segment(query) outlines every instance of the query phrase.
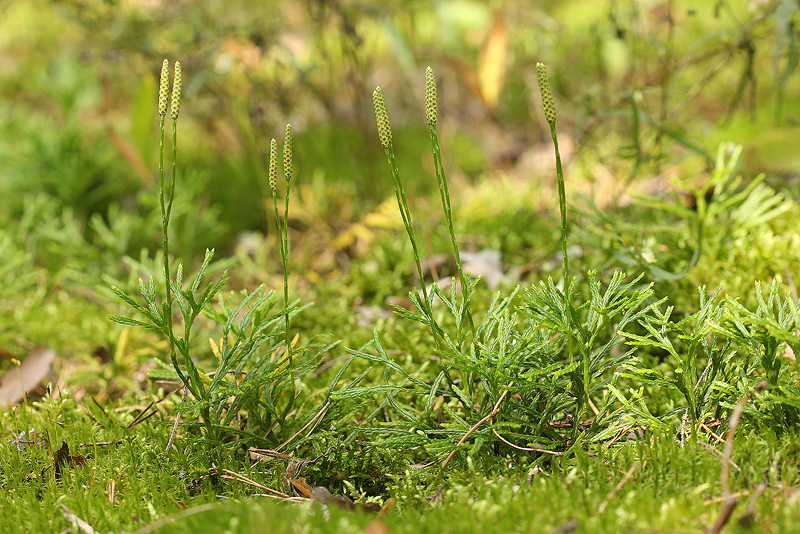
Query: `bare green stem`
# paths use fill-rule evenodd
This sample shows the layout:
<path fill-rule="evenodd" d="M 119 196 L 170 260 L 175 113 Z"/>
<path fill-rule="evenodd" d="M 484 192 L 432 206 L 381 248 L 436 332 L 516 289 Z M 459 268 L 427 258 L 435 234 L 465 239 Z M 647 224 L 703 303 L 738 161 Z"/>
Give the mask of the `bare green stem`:
<path fill-rule="evenodd" d="M 430 125 L 430 132 L 435 170 L 439 187 L 441 201 L 450 236 L 457 269 L 457 274 L 461 287 L 462 295 L 465 300 L 464 310 L 473 338 L 473 342 L 477 342 L 477 337 L 472 314 L 469 296 L 466 291 L 467 283 L 465 275 L 462 266 L 458 245 L 456 240 L 452 216 L 452 212 L 448 185 L 442 161 L 441 151 L 435 125 Z"/>

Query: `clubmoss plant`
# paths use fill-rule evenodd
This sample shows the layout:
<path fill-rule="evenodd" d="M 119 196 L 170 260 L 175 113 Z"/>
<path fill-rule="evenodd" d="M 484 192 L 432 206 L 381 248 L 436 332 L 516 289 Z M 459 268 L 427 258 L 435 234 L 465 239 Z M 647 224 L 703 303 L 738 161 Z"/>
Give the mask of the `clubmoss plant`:
<path fill-rule="evenodd" d="M 571 293 L 575 282 L 569 278 L 569 261 L 567 245 L 568 230 L 566 198 L 562 164 L 558 144 L 556 125 L 556 110 L 551 88 L 545 65 L 537 61 L 537 79 L 539 86 L 545 118 L 549 126 L 552 140 L 554 145 L 561 224 L 561 244 L 563 261 L 564 305 L 566 324 L 567 345 L 569 361 L 572 362 L 574 357 L 573 346 L 573 332 L 572 323 L 573 310 L 571 304 Z M 581 417 L 575 419 L 576 423 L 574 430 L 577 434 L 579 421 L 585 413 L 589 402 L 590 364 L 588 357 L 583 360 L 583 392 Z"/>
<path fill-rule="evenodd" d="M 175 191 L 176 171 L 177 121 L 180 110 L 181 67 L 176 62 L 170 112 L 173 122 L 173 164 L 170 184 L 165 184 L 163 168 L 163 136 L 166 111 L 167 62 L 158 92 L 161 138 L 160 184 L 159 193 L 161 202 L 165 285 L 160 296 L 152 275 L 147 286 L 140 278 L 139 290 L 144 300 L 143 304 L 113 285 L 112 290 L 135 310 L 145 316 L 148 322 L 129 317 L 113 316 L 112 320 L 125 325 L 141 326 L 158 332 L 169 340 L 171 368 L 163 364 L 153 374 L 162 378 L 179 379 L 192 397 L 181 405 L 181 412 L 192 413 L 199 420 L 189 420 L 180 424 L 185 428 L 201 427 L 203 434 L 201 442 L 217 451 L 224 443 L 223 438 L 232 434 L 252 445 L 272 447 L 297 446 L 318 426 L 329 412 L 332 384 L 323 400 L 324 410 L 295 410 L 295 380 L 314 369 L 318 364 L 320 355 L 337 343 L 323 347 L 312 357 L 308 347 L 293 348 L 289 334 L 289 318 L 287 268 L 288 244 L 286 222 L 288 214 L 288 183 L 291 177 L 291 129 L 287 126 L 287 139 L 284 151 L 284 165 L 287 178 L 287 192 L 283 228 L 278 220 L 276 184 L 278 167 L 277 142 L 272 140 L 269 179 L 275 205 L 276 223 L 280 235 L 281 255 L 284 268 L 284 310 L 273 312 L 278 300 L 273 291 L 265 291 L 263 287 L 226 298 L 220 291 L 228 280 L 227 271 L 215 282 L 209 282 L 201 291 L 200 284 L 214 256 L 214 250 L 207 250 L 199 272 L 188 287 L 184 287 L 182 263 L 178 265 L 174 280 L 170 273 L 169 240 L 169 220 Z M 201 314 L 221 325 L 220 341 L 210 340 L 211 352 L 217 360 L 217 368 L 209 373 L 201 372 L 194 358 L 200 358 L 192 330 Z M 173 309 L 175 302 L 182 313 L 183 335 L 176 334 L 178 326 L 173 323 Z M 215 297 L 218 304 L 210 306 Z"/>
<path fill-rule="evenodd" d="M 158 109 L 160 117 L 159 183 L 162 231 L 162 242 L 164 262 L 164 299 L 158 307 L 154 278 L 150 278 L 148 287 L 140 280 L 140 291 L 146 302 L 144 307 L 120 289 L 112 286 L 112 290 L 127 303 L 150 319 L 152 325 L 127 317 L 113 316 L 112 320 L 127 325 L 142 326 L 161 332 L 169 341 L 169 354 L 174 372 L 195 399 L 208 398 L 206 386 L 190 354 L 189 341 L 192 325 L 195 319 L 227 281 L 227 273 L 215 284 L 207 287 L 198 301 L 194 300 L 194 292 L 198 289 L 201 278 L 213 258 L 213 250 L 207 250 L 203 264 L 189 294 L 181 295 L 182 277 L 182 265 L 179 265 L 175 283 L 171 280 L 169 248 L 169 222 L 174 199 L 177 167 L 177 123 L 179 115 L 182 78 L 180 63 L 175 61 L 171 98 L 170 113 L 172 120 L 172 166 L 170 183 L 165 185 L 164 172 L 164 140 L 167 103 L 169 64 L 165 58 L 162 66 L 158 100 Z M 179 339 L 175 334 L 173 320 L 173 304 L 176 298 L 184 314 L 184 335 Z M 215 434 L 208 404 L 198 407 L 209 438 Z M 178 362 L 177 351 L 182 354 L 183 366 Z M 190 295 L 191 307 L 185 298 Z"/>
<path fill-rule="evenodd" d="M 279 246 L 283 271 L 284 293 L 284 329 L 285 347 L 290 369 L 294 369 L 289 325 L 290 319 L 290 313 L 288 295 L 288 221 L 290 188 L 293 169 L 292 160 L 292 134 L 291 125 L 287 123 L 285 131 L 283 153 L 283 159 L 285 182 L 285 199 L 283 221 L 281 225 L 278 209 L 277 190 L 278 158 L 277 141 L 273 138 L 270 144 L 269 175 L 269 184 L 272 196 L 276 227 L 279 239 Z"/>
<path fill-rule="evenodd" d="M 436 348 L 442 370 L 433 382 L 423 380 L 418 372 L 408 372 L 389 357 L 376 333 L 372 344 L 377 353 L 348 349 L 352 355 L 385 366 L 384 385 L 357 387 L 335 393 L 334 398 L 353 399 L 386 392 L 388 403 L 400 416 L 378 429 L 362 427 L 362 431 L 380 435 L 375 446 L 421 448 L 441 458 L 443 470 L 452 457 L 471 442 L 469 456 L 475 458 L 489 447 L 500 456 L 534 453 L 560 456 L 573 443 L 581 429 L 588 430 L 594 423 L 584 418 L 590 395 L 600 396 L 613 376 L 613 370 L 630 357 L 614 348 L 623 340 L 618 332 L 640 319 L 652 294 L 651 285 L 640 287 L 641 276 L 625 283 L 625 274 L 617 272 L 604 289 L 595 272 L 588 272 L 590 299 L 574 307 L 570 300 L 575 282 L 570 279 L 566 246 L 567 229 L 563 174 L 556 141 L 562 229 L 562 251 L 565 257 L 565 291 L 560 291 L 552 280 L 529 289 L 523 310 L 529 319 L 526 323 L 513 311 L 518 289 L 505 298 L 495 296 L 483 321 L 473 329 L 473 350 L 465 350 L 462 324 L 469 321 L 469 296 L 476 282 L 461 271 L 462 298 L 458 300 L 454 283 L 449 298 L 434 284 L 429 296 L 414 301 L 420 315 L 403 309 L 400 315 L 431 326 L 430 302 L 435 295 L 444 304 L 454 320 L 458 334 L 453 338 L 437 328 L 433 332 L 442 334 Z M 447 185 L 436 135 L 436 98 L 433 74 L 429 68 L 426 74 L 426 120 L 430 128 L 438 183 L 454 252 L 458 257 Z M 416 245 L 404 193 L 395 162 L 385 104 L 379 87 L 374 94 L 379 136 L 387 156 L 401 213 L 415 252 Z M 545 73 L 542 82 L 545 113 L 555 138 L 555 111 Z M 602 405 L 594 419 L 613 426 L 610 406 Z M 573 427 L 571 441 L 555 429 Z"/>
<path fill-rule="evenodd" d="M 287 345 L 287 350 L 290 368 L 293 368 L 292 349 L 290 341 L 289 319 L 288 280 L 288 256 L 289 252 L 288 229 L 289 205 L 291 180 L 293 168 L 292 163 L 292 134 L 291 125 L 287 124 L 285 130 L 283 152 L 284 173 L 286 186 L 283 227 L 283 246 L 282 259 L 284 279 L 285 337 Z"/>
<path fill-rule="evenodd" d="M 441 335 L 441 331 L 435 320 L 432 310 L 432 301 L 424 283 L 424 279 L 417 242 L 403 184 L 400 178 L 393 148 L 391 127 L 381 87 L 376 87 L 373 93 L 373 100 L 380 143 L 384 150 L 394 187 L 399 210 L 412 247 L 417 272 L 420 283 L 423 301 L 419 309 L 425 316 L 423 322 L 429 326 L 437 346 L 439 346 Z M 415 300 L 415 294 L 411 294 L 412 300 Z"/>
<path fill-rule="evenodd" d="M 177 122 L 180 110 L 180 99 L 182 83 L 182 75 L 180 63 L 176 61 L 174 65 L 174 72 L 170 106 L 170 115 L 172 119 L 172 163 L 168 199 L 165 205 L 165 191 L 163 161 L 164 147 L 164 130 L 167 107 L 167 90 L 169 81 L 168 74 L 169 69 L 168 60 L 164 59 L 162 66 L 159 93 L 160 134 L 159 165 L 159 190 L 162 221 L 162 242 L 164 261 L 164 290 L 166 297 L 163 304 L 163 313 L 169 333 L 170 357 L 174 368 L 181 380 L 196 396 L 200 394 L 203 386 L 191 357 L 187 359 L 185 363 L 191 377 L 191 381 L 183 373 L 177 362 L 174 336 L 170 334 L 173 330 L 173 302 L 170 269 L 169 244 L 169 224 L 175 190 L 177 162 Z"/>
<path fill-rule="evenodd" d="M 550 129 L 555 151 L 560 213 L 561 217 L 561 240 L 563 260 L 563 273 L 565 288 L 566 288 L 569 278 L 569 262 L 567 250 L 567 237 L 568 233 L 567 220 L 567 211 L 563 171 L 559 149 L 556 128 L 556 110 L 554 101 L 546 68 L 543 63 L 537 63 L 537 78 L 540 90 L 545 117 Z"/>
<path fill-rule="evenodd" d="M 465 302 L 464 311 L 472 334 L 473 342 L 477 342 L 477 337 L 469 299 L 471 294 L 466 290 L 469 286 L 463 271 L 461 260 L 453 223 L 449 189 L 444 168 L 437 131 L 437 89 L 434 74 L 431 67 L 427 67 L 425 74 L 425 115 L 429 128 L 435 171 L 439 188 L 441 202 L 449 232 L 457 269 L 457 275 L 461 286 L 462 296 Z"/>

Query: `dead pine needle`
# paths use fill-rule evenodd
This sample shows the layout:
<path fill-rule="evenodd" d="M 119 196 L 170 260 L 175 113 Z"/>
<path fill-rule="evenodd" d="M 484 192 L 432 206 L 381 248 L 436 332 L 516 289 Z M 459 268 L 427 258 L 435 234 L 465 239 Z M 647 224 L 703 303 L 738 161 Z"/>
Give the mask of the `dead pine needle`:
<path fill-rule="evenodd" d="M 731 494 L 730 489 L 730 464 L 733 451 L 733 444 L 735 433 L 746 403 L 754 393 L 762 391 L 768 387 L 769 383 L 766 379 L 757 384 L 752 390 L 748 392 L 739 400 L 730 417 L 729 422 L 725 445 L 724 445 L 720 476 L 724 499 L 722 508 L 716 522 L 709 531 L 710 534 L 719 534 L 722 530 L 729 520 L 738 502 L 738 497 Z"/>
<path fill-rule="evenodd" d="M 698 440 L 697 443 L 710 452 L 720 457 L 720 458 L 724 458 L 724 454 L 715 448 L 710 445 Z M 741 472 L 741 468 L 732 460 L 728 459 L 729 463 L 733 467 L 738 471 Z"/>
<path fill-rule="evenodd" d="M 775 470 L 777 473 L 777 466 L 781 455 L 779 454 L 765 470 L 763 479 L 752 493 L 745 510 L 744 514 L 739 519 L 740 525 L 747 527 L 753 524 L 755 516 L 755 505 L 758 499 L 766 488 L 769 486 L 770 480 L 770 470 Z"/>
<path fill-rule="evenodd" d="M 331 403 L 330 398 L 328 400 L 321 410 L 302 428 L 292 436 L 284 442 L 278 446 L 275 450 L 279 451 L 301 434 L 313 424 L 313 426 L 310 431 L 310 432 L 314 430 L 319 423 L 324 417 L 330 407 Z"/>
<path fill-rule="evenodd" d="M 157 401 L 153 400 L 135 417 L 133 421 L 127 425 L 126 429 L 130 430 L 134 428 L 151 417 L 156 413 L 156 410 L 147 414 L 148 410 L 153 406 L 153 404 Z"/>
<path fill-rule="evenodd" d="M 639 466 L 638 462 L 632 465 L 620 481 L 609 493 L 598 508 L 598 513 L 601 514 L 605 511 L 609 503 L 613 498 L 631 478 Z M 642 464 L 642 468 L 646 467 L 647 462 L 646 461 Z"/>
<path fill-rule="evenodd" d="M 532 452 L 536 452 L 549 455 L 556 456 L 563 456 L 563 452 L 551 451 L 546 449 L 535 447 L 524 447 L 516 445 L 510 442 L 504 438 L 492 427 L 492 431 L 496 437 L 506 444 L 513 448 L 521 451 Z"/>
<path fill-rule="evenodd" d="M 172 445 L 178 428 L 181 415 L 181 411 L 177 411 L 175 422 L 174 424 L 165 450 L 168 452 Z M 188 388 L 184 385 L 182 397 L 182 402 L 185 402 L 187 394 Z"/>
<path fill-rule="evenodd" d="M 508 390 L 505 390 L 500 397 L 494 406 L 492 411 L 474 425 L 459 441 L 456 445 L 456 448 L 451 451 L 440 468 L 439 475 L 441 475 L 449 462 L 457 451 L 459 446 L 463 444 L 481 425 L 498 414 L 500 410 L 500 405 L 508 394 Z M 513 386 L 513 383 L 509 383 L 509 387 Z"/>
<path fill-rule="evenodd" d="M 73 513 L 68 507 L 63 504 L 60 504 L 62 509 L 64 518 L 75 526 L 81 532 L 85 534 L 96 534 L 95 529 L 88 523 Z"/>
<path fill-rule="evenodd" d="M 239 481 L 275 495 L 282 498 L 288 499 L 290 496 L 281 492 L 274 490 L 236 472 L 223 468 L 222 471 L 227 475 L 221 475 L 222 478 Z"/>

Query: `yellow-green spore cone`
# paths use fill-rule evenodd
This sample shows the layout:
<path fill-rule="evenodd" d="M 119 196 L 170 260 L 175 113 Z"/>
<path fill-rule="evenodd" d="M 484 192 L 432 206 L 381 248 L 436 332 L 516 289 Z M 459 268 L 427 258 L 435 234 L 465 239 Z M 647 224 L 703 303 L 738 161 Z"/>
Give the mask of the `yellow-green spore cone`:
<path fill-rule="evenodd" d="M 173 120 L 177 120 L 180 112 L 180 103 L 182 83 L 182 76 L 180 63 L 176 61 L 174 67 L 174 77 L 172 90 L 171 107 L 171 116 Z"/>
<path fill-rule="evenodd" d="M 285 131 L 283 151 L 283 156 L 284 172 L 287 182 L 291 180 L 293 174 L 292 141 L 292 132 L 291 125 L 287 123 Z"/>
<path fill-rule="evenodd" d="M 545 65 L 539 62 L 536 66 L 537 70 L 537 77 L 541 95 L 545 116 L 548 123 L 554 123 L 556 120 L 556 111 L 554 101 L 551 90 L 550 84 Z"/>
<path fill-rule="evenodd" d="M 169 64 L 167 59 L 164 59 L 162 65 L 159 87 L 158 100 L 158 111 L 160 116 L 166 116 L 167 106 L 169 83 Z"/>
<path fill-rule="evenodd" d="M 381 88 L 377 86 L 373 93 L 373 101 L 377 123 L 380 142 L 383 147 L 387 149 L 391 146 L 392 138 L 391 128 L 385 103 Z"/>
<path fill-rule="evenodd" d="M 274 192 L 278 191 L 277 190 L 278 158 L 277 157 L 277 141 L 273 138 L 270 144 L 269 173 L 269 183 L 270 189 Z"/>
<path fill-rule="evenodd" d="M 425 109 L 426 119 L 429 126 L 435 127 L 437 122 L 437 92 L 435 80 L 432 68 L 427 66 L 425 76 Z"/>

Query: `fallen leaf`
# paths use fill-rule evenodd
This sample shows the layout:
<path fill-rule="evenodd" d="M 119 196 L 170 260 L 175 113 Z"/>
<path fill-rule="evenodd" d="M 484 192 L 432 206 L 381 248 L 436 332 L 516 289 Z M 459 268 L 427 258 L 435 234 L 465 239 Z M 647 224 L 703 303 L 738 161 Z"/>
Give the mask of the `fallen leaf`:
<path fill-rule="evenodd" d="M 24 398 L 25 394 L 34 390 L 48 375 L 51 369 L 51 364 L 55 357 L 55 353 L 51 350 L 38 347 L 32 350 L 19 367 L 8 372 L 0 380 L 0 406 L 10 406 L 18 403 Z"/>
<path fill-rule="evenodd" d="M 487 108 L 495 111 L 504 81 L 507 50 L 507 34 L 504 15 L 499 12 L 494 15 L 492 26 L 480 53 L 478 69 L 478 77 L 481 95 Z"/>
<path fill-rule="evenodd" d="M 312 498 L 312 489 L 307 485 L 305 477 L 301 477 L 296 479 L 289 479 L 289 482 L 293 491 L 297 493 L 301 494 L 307 498 Z"/>
<path fill-rule="evenodd" d="M 325 487 L 319 486 L 313 488 L 310 498 L 314 501 L 326 506 L 334 505 L 343 510 L 350 510 L 359 509 L 365 512 L 378 513 L 382 508 L 376 503 L 360 503 L 354 502 L 346 496 L 342 495 L 334 495 Z"/>
<path fill-rule="evenodd" d="M 390 534 L 390 530 L 387 524 L 381 519 L 376 519 L 365 528 L 364 534 Z"/>
<path fill-rule="evenodd" d="M 61 447 L 54 455 L 52 468 L 53 467 L 56 479 L 61 478 L 62 472 L 62 468 L 66 466 L 70 468 L 74 468 L 78 466 L 83 466 L 86 460 L 85 457 L 78 455 L 73 457 L 70 453 L 69 447 L 66 441 L 63 441 Z"/>

